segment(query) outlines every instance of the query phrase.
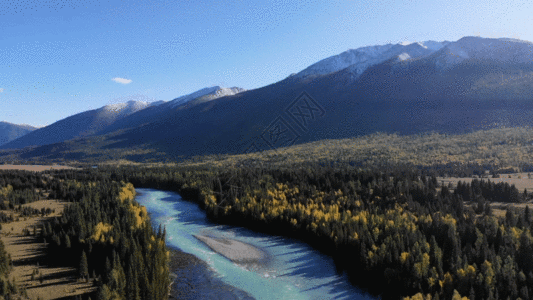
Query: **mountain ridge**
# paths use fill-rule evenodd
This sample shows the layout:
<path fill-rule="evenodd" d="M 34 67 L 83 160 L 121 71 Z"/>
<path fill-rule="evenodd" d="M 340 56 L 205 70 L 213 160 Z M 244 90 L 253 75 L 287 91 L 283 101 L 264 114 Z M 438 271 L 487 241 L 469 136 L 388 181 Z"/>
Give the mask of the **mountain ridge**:
<path fill-rule="evenodd" d="M 86 111 L 67 117 L 47 126 L 39 128 L 25 135 L 1 145 L 0 148 L 6 149 L 13 148 L 21 148 L 29 146 L 39 146 L 61 142 L 78 137 L 90 135 L 99 131 L 106 126 L 110 125 L 117 120 L 137 111 L 152 105 L 148 102 L 136 101 L 132 100 L 125 103 L 120 103 L 107 105 L 97 109 Z"/>
<path fill-rule="evenodd" d="M 456 41 L 443 44 L 413 43 L 406 45 L 390 45 L 380 51 L 380 62 L 360 64 L 361 60 L 339 70 L 336 64 L 333 72 L 306 76 L 290 76 L 278 82 L 260 88 L 217 97 L 215 90 L 221 87 L 211 87 L 194 92 L 196 98 L 185 95 L 163 104 L 138 111 L 101 130 L 96 137 L 87 136 L 83 143 L 88 147 L 93 143 L 94 152 L 135 148 L 152 149 L 173 158 L 207 154 L 242 153 L 252 149 L 256 151 L 287 146 L 287 143 L 281 143 L 270 130 L 275 129 L 285 134 L 289 143 L 302 143 L 325 139 L 349 138 L 379 132 L 409 134 L 430 131 L 457 133 L 500 126 L 533 125 L 533 103 L 529 100 L 533 90 L 533 67 L 530 42 L 510 39 L 489 39 L 474 37 L 466 37 Z M 62 143 L 63 153 L 68 153 L 74 144 Z M 304 102 L 320 113 L 312 117 Z M 216 102 L 209 99 L 214 92 Z M 493 49 L 495 54 L 488 53 L 486 49 Z M 142 160 L 143 155 L 131 157 Z M 321 72 L 327 69 L 316 69 Z"/>
<path fill-rule="evenodd" d="M 4 121 L 0 121 L 0 146 L 27 134 L 33 131 L 39 128 L 26 124 L 16 124 Z"/>
<path fill-rule="evenodd" d="M 422 42 L 406 44 L 391 44 L 371 46 L 362 47 L 354 49 L 350 49 L 337 55 L 331 56 L 311 65 L 303 70 L 292 76 L 301 79 L 308 77 L 322 75 L 326 75 L 349 67 L 351 71 L 354 75 L 354 79 L 370 66 L 381 63 L 395 56 L 406 53 L 411 57 L 417 57 L 430 54 L 442 48 L 449 42 L 445 41 L 442 42 L 428 41 Z M 425 46 L 424 43 L 426 43 L 431 46 Z"/>

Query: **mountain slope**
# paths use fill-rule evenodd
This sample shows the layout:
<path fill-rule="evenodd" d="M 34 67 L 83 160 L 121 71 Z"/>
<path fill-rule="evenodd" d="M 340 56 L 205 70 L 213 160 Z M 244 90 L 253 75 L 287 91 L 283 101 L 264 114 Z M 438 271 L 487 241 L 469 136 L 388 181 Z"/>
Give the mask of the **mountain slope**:
<path fill-rule="evenodd" d="M 167 106 L 174 108 L 182 105 L 199 98 L 202 98 L 206 100 L 213 100 L 221 97 L 231 95 L 233 95 L 246 90 L 241 88 L 235 87 L 229 88 L 225 88 L 218 86 L 214 86 L 212 87 L 207 87 L 187 95 L 182 96 L 168 102 Z"/>
<path fill-rule="evenodd" d="M 48 126 L 41 128 L 10 142 L 0 146 L 3 149 L 13 149 L 26 147 L 28 146 L 43 145 L 61 142 L 78 137 L 90 135 L 102 130 L 105 127 L 126 116 L 152 105 L 149 103 L 138 101 L 128 101 L 130 102 L 108 105 L 101 108 L 80 113 L 56 122 Z"/>
<path fill-rule="evenodd" d="M 399 55 L 406 57 L 414 58 L 428 55 L 440 49 L 449 43 L 445 41 L 443 42 L 428 41 L 426 42 L 412 43 L 407 45 L 399 44 L 392 44 L 364 47 L 356 49 L 352 49 L 320 61 L 308 67 L 294 76 L 299 79 L 332 73 L 349 67 L 355 78 L 362 73 L 369 67 L 383 62 Z"/>
<path fill-rule="evenodd" d="M 468 37 L 448 44 L 430 53 L 420 44 L 414 45 L 406 53 L 406 48 L 382 62 L 368 66 L 358 75 L 358 63 L 330 73 L 301 77 L 293 76 L 265 87 L 219 98 L 215 101 L 196 103 L 190 99 L 189 105 L 182 105 L 156 114 L 155 108 L 143 110 L 126 118 L 152 111 L 154 115 L 141 124 L 136 123 L 128 129 L 105 131 L 106 135 L 84 139 L 82 148 L 73 143 L 61 144 L 53 158 L 90 147 L 95 155 L 100 151 L 128 151 L 133 148 L 153 149 L 169 158 L 179 158 L 205 154 L 236 153 L 263 150 L 313 141 L 353 137 L 379 132 L 394 132 L 406 134 L 434 131 L 445 133 L 458 133 L 501 126 L 516 126 L 533 125 L 533 104 L 529 98 L 533 93 L 533 64 L 530 59 L 530 43 L 517 40 Z M 125 158 L 142 161 L 146 156 L 135 154 Z M 488 52 L 494 44 L 495 55 Z M 38 155 L 40 149 L 36 148 L 32 154 Z"/>
<path fill-rule="evenodd" d="M 38 128 L 28 125 L 22 125 L 14 124 L 6 122 L 0 122 L 0 145 L 2 145 L 11 141 L 27 134 L 37 129 Z"/>
<path fill-rule="evenodd" d="M 99 134 L 105 134 L 115 131 L 129 129 L 152 123 L 164 118 L 171 117 L 177 110 L 185 110 L 198 104 L 214 100 L 226 96 L 236 95 L 247 90 L 238 87 L 226 88 L 215 86 L 202 89 L 175 99 L 154 107 L 150 107 L 140 111 L 131 114 L 124 118 L 117 121 L 113 124 L 103 129 Z"/>
<path fill-rule="evenodd" d="M 399 59 L 399 55 L 381 63 L 368 67 L 354 82 L 353 75 L 353 65 L 342 70 L 313 78 L 299 79 L 295 76 L 269 86 L 228 97 L 223 97 L 212 103 L 204 103 L 116 136 L 117 147 L 144 143 L 168 153 L 176 155 L 195 155 L 211 153 L 237 153 L 246 151 L 252 143 L 259 150 L 285 145 L 268 141 L 270 129 L 281 126 L 287 127 L 286 135 L 297 138 L 287 140 L 297 143 L 326 139 L 353 137 L 380 131 L 387 132 L 414 133 L 431 130 L 450 133 L 456 133 L 497 126 L 533 125 L 531 106 L 527 100 L 533 89 L 533 64 L 527 62 L 528 52 L 518 51 L 512 56 L 491 58 L 483 53 L 487 50 L 482 45 L 492 41 L 497 44 L 512 43 L 506 46 L 511 49 L 527 47 L 528 43 L 501 40 L 474 38 L 463 38 L 430 54 L 408 59 Z M 322 116 L 306 117 L 307 122 L 303 127 L 294 119 L 294 113 L 287 110 L 303 91 L 309 94 L 324 111 Z M 469 58 L 447 68 L 441 68 L 438 62 L 440 58 L 452 58 L 457 54 L 449 49 L 467 49 Z M 491 78 L 517 78 L 522 73 L 522 78 L 486 85 L 480 83 Z"/>

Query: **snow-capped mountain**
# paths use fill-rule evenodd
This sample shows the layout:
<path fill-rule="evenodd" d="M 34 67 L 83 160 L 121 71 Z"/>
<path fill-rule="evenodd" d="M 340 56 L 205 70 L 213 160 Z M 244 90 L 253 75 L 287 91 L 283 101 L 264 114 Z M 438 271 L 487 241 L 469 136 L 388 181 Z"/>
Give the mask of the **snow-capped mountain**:
<path fill-rule="evenodd" d="M 329 139 L 347 138 L 379 132 L 392 132 L 410 134 L 431 131 L 454 133 L 497 126 L 533 126 L 533 107 L 530 102 L 533 91 L 533 54 L 532 43 L 513 39 L 487 39 L 476 37 L 466 37 L 454 42 L 426 42 L 365 47 L 347 51 L 323 60 L 288 78 L 264 87 L 244 92 L 237 88 L 209 87 L 156 106 L 144 107 L 138 103 L 109 107 L 105 111 L 132 111 L 136 111 L 120 118 L 96 133 L 98 137 L 61 144 L 62 153 L 83 152 L 85 148 L 106 141 L 106 146 L 94 146 L 91 153 L 108 153 L 110 149 L 128 149 L 132 147 L 147 147 L 172 158 L 207 154 L 242 153 L 253 148 L 261 150 L 285 146 L 289 143 L 298 143 Z M 94 110 L 56 122 L 53 128 L 43 128 L 12 142 L 9 146 L 32 135 L 33 143 L 47 134 L 68 137 L 95 129 L 95 123 L 101 124 L 98 114 L 103 112 Z M 51 152 L 57 145 L 36 148 L 33 153 L 38 156 Z M 311 97 L 312 102 L 300 97 L 304 92 Z M 140 155 L 133 158 L 141 161 L 144 156 Z M 282 129 L 284 136 L 274 134 Z"/>
<path fill-rule="evenodd" d="M 113 119 L 118 119 L 144 109 L 151 106 L 156 106 L 165 103 L 165 101 L 149 102 L 131 100 L 126 103 L 119 103 L 107 105 L 99 109 L 98 110 L 102 113 L 108 115 L 105 117 Z"/>
<path fill-rule="evenodd" d="M 131 100 L 125 103 L 110 104 L 100 108 L 83 112 L 58 121 L 48 126 L 40 128 L 25 135 L 11 141 L 1 146 L 3 148 L 22 148 L 28 146 L 43 145 L 61 142 L 78 137 L 93 135 L 119 120 L 134 113 L 155 105 L 161 105 L 164 101 L 153 102 L 151 103 Z"/>
<path fill-rule="evenodd" d="M 502 38 L 496 39 L 476 37 L 464 37 L 456 42 L 450 43 L 434 54 L 434 62 L 439 69 L 449 69 L 468 59 L 483 61 L 490 61 L 502 63 L 510 63 L 514 64 L 525 63 L 533 63 L 533 43 L 516 39 Z"/>
<path fill-rule="evenodd" d="M 378 64 L 395 57 L 400 56 L 401 60 L 416 58 L 429 55 L 440 49 L 450 42 L 445 41 L 441 42 L 431 41 L 426 42 L 392 44 L 363 47 L 355 49 L 351 49 L 340 54 L 322 60 L 312 65 L 300 72 L 294 75 L 295 78 L 303 78 L 321 75 L 324 75 L 345 69 L 349 67 L 354 79 L 364 72 L 369 67 Z"/>
<path fill-rule="evenodd" d="M 428 42 L 405 45 L 389 45 L 366 48 L 363 52 L 351 51 L 329 59 L 332 63 L 318 63 L 306 69 L 309 74 L 315 74 L 312 80 L 294 80 L 294 76 L 268 86 L 207 103 L 197 103 L 193 100 L 168 112 L 165 116 L 122 132 L 116 138 L 121 147 L 135 146 L 141 143 L 148 143 L 162 152 L 178 156 L 226 153 L 243 153 L 252 145 L 261 150 L 279 146 L 293 137 L 297 143 L 329 139 L 346 138 L 379 132 L 394 132 L 402 134 L 411 134 L 434 130 L 440 132 L 455 133 L 492 126 L 533 125 L 530 96 L 533 92 L 533 64 L 528 62 L 529 51 L 515 50 L 514 54 L 502 53 L 494 64 L 474 58 L 490 58 L 485 47 L 505 42 L 507 49 L 522 49 L 530 44 L 519 41 L 488 39 L 466 38 L 455 42 L 441 44 Z M 449 49 L 456 51 L 461 50 L 469 56 L 460 64 L 453 65 L 448 69 L 439 69 L 435 63 L 437 58 L 451 56 Z M 286 128 L 283 138 L 274 139 L 275 128 Z M 298 100 L 304 91 L 311 96 L 313 101 Z M 147 114 L 148 108 L 128 117 L 132 118 L 139 114 Z M 490 86 L 491 77 L 500 80 Z M 288 102 L 294 104 L 293 109 L 288 108 Z M 353 73 L 360 75 L 352 81 Z M 501 82 L 501 77 L 511 79 Z M 530 107 L 528 112 L 523 112 L 524 108 Z"/>
<path fill-rule="evenodd" d="M 99 109 L 102 111 L 113 112 L 124 114 L 130 114 L 150 106 L 155 106 L 160 105 L 165 103 L 167 102 L 162 100 L 154 102 L 148 102 L 131 100 L 125 103 L 119 103 L 107 105 Z"/>
<path fill-rule="evenodd" d="M 146 124 L 150 124 L 154 122 L 159 122 L 166 118 L 174 118 L 176 114 L 177 110 L 186 110 L 199 104 L 221 98 L 227 96 L 232 96 L 247 90 L 238 87 L 226 88 L 218 86 L 214 86 L 201 89 L 192 93 L 178 97 L 173 100 L 160 104 L 156 107 L 149 107 L 133 113 L 125 117 L 118 120 L 100 132 L 103 133 L 107 133 L 119 130 L 138 127 Z"/>
<path fill-rule="evenodd" d="M 168 102 L 167 105 L 174 108 L 182 105 L 190 101 L 200 98 L 205 101 L 213 100 L 221 97 L 233 95 L 247 90 L 237 87 L 225 88 L 218 86 L 214 86 L 212 87 L 208 87 L 183 96 L 177 98 Z"/>

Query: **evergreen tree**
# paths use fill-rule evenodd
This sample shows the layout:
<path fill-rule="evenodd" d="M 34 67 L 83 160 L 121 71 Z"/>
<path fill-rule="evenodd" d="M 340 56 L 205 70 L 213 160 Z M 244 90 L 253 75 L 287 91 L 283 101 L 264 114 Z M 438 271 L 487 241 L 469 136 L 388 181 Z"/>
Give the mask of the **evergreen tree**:
<path fill-rule="evenodd" d="M 79 274 L 80 278 L 87 279 L 89 275 L 88 264 L 87 257 L 85 251 L 83 251 L 81 257 L 79 267 Z"/>
<path fill-rule="evenodd" d="M 8 254 L 6 250 L 5 249 L 4 243 L 0 240 L 0 275 L 6 275 L 9 273 L 10 269 L 11 262 Z"/>

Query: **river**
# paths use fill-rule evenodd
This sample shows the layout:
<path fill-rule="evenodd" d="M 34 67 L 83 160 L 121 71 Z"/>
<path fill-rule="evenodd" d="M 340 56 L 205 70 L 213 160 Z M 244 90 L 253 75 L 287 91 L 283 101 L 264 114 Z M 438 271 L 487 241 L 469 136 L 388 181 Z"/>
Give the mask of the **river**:
<path fill-rule="evenodd" d="M 335 266 L 331 258 L 313 249 L 305 243 L 288 238 L 257 233 L 241 227 L 218 225 L 207 220 L 205 212 L 200 209 L 197 204 L 185 201 L 176 193 L 151 189 L 138 188 L 136 200 L 147 209 L 151 216 L 153 226 L 157 228 L 161 224 L 165 226 L 167 231 L 167 245 L 197 257 L 200 261 L 180 270 L 174 270 L 180 279 L 173 289 L 183 299 L 299 299 L 374 299 L 370 295 L 366 294 L 350 284 L 347 277 L 336 273 Z M 219 238 L 229 238 L 255 246 L 265 252 L 268 258 L 264 263 L 249 265 L 237 264 L 213 251 L 193 236 L 201 235 Z"/>

